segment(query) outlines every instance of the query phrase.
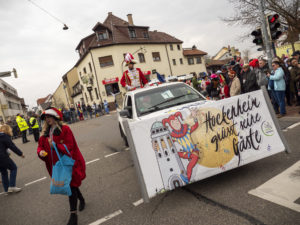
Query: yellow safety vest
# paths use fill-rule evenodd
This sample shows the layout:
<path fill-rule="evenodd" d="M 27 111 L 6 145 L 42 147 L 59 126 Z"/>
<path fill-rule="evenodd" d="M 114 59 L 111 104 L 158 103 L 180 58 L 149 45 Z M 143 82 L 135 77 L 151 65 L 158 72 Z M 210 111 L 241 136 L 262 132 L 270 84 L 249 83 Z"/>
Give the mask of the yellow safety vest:
<path fill-rule="evenodd" d="M 25 130 L 29 129 L 29 127 L 26 121 L 26 120 L 19 116 L 17 116 L 16 121 L 21 132 Z"/>
<path fill-rule="evenodd" d="M 30 124 L 32 124 L 34 120 L 36 120 L 34 126 L 33 124 L 32 129 L 38 129 L 39 127 L 39 125 L 37 119 L 35 117 L 31 117 L 30 120 Z"/>

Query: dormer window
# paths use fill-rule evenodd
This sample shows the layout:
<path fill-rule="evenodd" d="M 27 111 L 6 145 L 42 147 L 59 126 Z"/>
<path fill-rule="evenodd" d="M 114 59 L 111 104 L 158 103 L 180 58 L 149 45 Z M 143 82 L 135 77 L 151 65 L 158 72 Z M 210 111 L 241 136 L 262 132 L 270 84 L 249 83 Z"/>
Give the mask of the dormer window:
<path fill-rule="evenodd" d="M 134 29 L 133 28 L 129 28 L 129 37 L 132 38 L 136 38 L 136 33 Z"/>
<path fill-rule="evenodd" d="M 101 32 L 99 32 L 98 35 L 98 40 L 100 41 L 109 39 L 108 38 L 108 33 L 105 31 Z"/>

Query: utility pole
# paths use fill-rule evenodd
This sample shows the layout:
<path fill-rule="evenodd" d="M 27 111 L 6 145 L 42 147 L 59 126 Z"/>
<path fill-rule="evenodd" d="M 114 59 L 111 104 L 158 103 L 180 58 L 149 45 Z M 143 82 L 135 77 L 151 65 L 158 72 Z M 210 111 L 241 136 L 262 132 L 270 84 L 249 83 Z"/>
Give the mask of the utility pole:
<path fill-rule="evenodd" d="M 264 44 L 266 48 L 267 57 L 268 61 L 268 65 L 270 70 L 272 69 L 272 59 L 271 46 L 269 33 L 267 30 L 267 25 L 264 11 L 265 9 L 265 1 L 263 0 L 259 0 L 259 9 L 260 13 L 261 27 L 263 39 Z"/>

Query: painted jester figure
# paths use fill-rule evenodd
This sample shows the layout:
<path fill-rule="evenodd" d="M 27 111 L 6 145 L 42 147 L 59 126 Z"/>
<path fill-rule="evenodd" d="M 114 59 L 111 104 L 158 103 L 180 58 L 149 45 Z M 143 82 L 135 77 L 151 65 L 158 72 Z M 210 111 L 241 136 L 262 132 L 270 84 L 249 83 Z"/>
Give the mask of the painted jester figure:
<path fill-rule="evenodd" d="M 193 142 L 192 139 L 191 135 L 198 127 L 199 126 L 198 121 L 196 117 L 196 111 L 191 111 L 191 114 L 195 122 L 193 126 L 189 126 L 183 122 L 183 117 L 181 113 L 182 112 L 177 112 L 169 117 L 169 118 L 164 119 L 162 122 L 164 126 L 168 128 L 171 133 L 174 142 L 178 142 L 182 147 L 182 151 L 178 152 L 179 157 L 185 159 L 189 160 L 189 162 L 187 168 L 187 177 L 183 174 L 180 175 L 182 180 L 186 183 L 186 184 L 190 182 L 191 177 L 193 169 L 196 165 L 199 159 L 199 150 Z"/>
<path fill-rule="evenodd" d="M 128 70 L 127 70 L 124 72 L 120 82 L 123 87 L 127 89 L 127 91 L 136 90 L 134 89 L 141 88 L 147 86 L 148 81 L 145 77 L 143 73 L 140 68 L 134 68 L 134 64 L 138 63 L 134 60 L 134 59 L 132 55 L 133 54 L 127 53 L 124 60 L 125 66 L 128 66 Z"/>

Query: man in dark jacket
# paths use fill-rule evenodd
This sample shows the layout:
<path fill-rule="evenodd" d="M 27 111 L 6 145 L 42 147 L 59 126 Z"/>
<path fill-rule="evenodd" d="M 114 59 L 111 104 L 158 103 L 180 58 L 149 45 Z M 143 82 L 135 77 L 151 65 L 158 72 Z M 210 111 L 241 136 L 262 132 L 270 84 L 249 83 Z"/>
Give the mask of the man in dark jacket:
<path fill-rule="evenodd" d="M 32 114 L 30 119 L 29 122 L 31 128 L 34 136 L 35 142 L 38 142 L 39 141 L 40 133 L 40 132 L 38 120 L 37 118 L 39 117 L 35 114 Z"/>
<path fill-rule="evenodd" d="M 16 165 L 13 160 L 9 157 L 9 155 L 7 151 L 9 149 L 21 157 L 24 158 L 22 151 L 17 148 L 13 142 L 12 143 L 11 137 L 4 133 L 0 132 L 0 170 L 2 177 L 2 182 L 4 189 L 5 192 L 8 193 L 17 192 L 21 191 L 21 188 L 16 187 L 17 166 Z M 8 176 L 8 171 L 6 170 L 10 170 L 10 179 Z"/>
<path fill-rule="evenodd" d="M 254 91 L 259 89 L 258 84 L 257 86 L 256 76 L 255 72 L 251 70 L 249 65 L 247 64 L 246 63 L 243 67 L 243 70 L 240 77 L 241 87 L 242 93 L 246 93 Z"/>
<path fill-rule="evenodd" d="M 290 70 L 290 79 L 291 77 L 290 84 L 290 89 L 292 100 L 296 97 L 296 106 L 299 106 L 300 104 L 300 96 L 298 95 L 300 78 L 300 65 L 297 60 L 298 59 L 293 58 L 291 61 L 291 66 L 292 66 Z"/>
<path fill-rule="evenodd" d="M 85 104 L 86 103 L 82 103 L 82 109 L 84 117 L 86 120 L 88 118 L 87 109 L 87 108 Z"/>
<path fill-rule="evenodd" d="M 256 71 L 256 78 L 258 86 L 260 89 L 263 85 L 264 86 L 267 88 L 268 83 L 268 79 L 267 74 L 268 73 L 270 72 L 267 62 L 265 59 L 260 59 L 259 62 L 259 67 Z"/>
<path fill-rule="evenodd" d="M 90 116 L 90 120 L 91 119 L 93 118 L 92 113 L 93 115 L 93 110 L 91 106 L 88 104 L 87 106 L 87 110 Z"/>

